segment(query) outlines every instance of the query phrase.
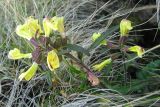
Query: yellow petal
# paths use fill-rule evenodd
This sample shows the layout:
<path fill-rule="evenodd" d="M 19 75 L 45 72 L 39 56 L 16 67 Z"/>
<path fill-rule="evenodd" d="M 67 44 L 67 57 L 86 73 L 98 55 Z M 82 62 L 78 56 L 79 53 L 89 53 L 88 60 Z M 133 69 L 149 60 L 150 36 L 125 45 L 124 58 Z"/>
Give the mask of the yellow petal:
<path fill-rule="evenodd" d="M 43 20 L 43 26 L 45 34 L 46 37 L 50 37 L 49 36 L 52 31 L 52 26 L 51 28 L 52 24 L 52 23 L 49 19 L 45 18 Z"/>
<path fill-rule="evenodd" d="M 129 48 L 129 51 L 136 52 L 137 53 L 137 57 L 138 55 L 141 59 L 142 58 L 142 54 L 143 55 L 145 51 L 142 47 L 138 46 L 133 46 Z"/>
<path fill-rule="evenodd" d="M 59 68 L 60 64 L 59 63 L 59 59 L 56 52 L 53 50 L 49 52 L 48 51 L 47 59 L 47 63 L 50 70 L 53 71 L 57 68 Z"/>
<path fill-rule="evenodd" d="M 93 69 L 99 71 L 100 71 L 107 65 L 111 63 L 112 59 L 110 58 L 108 59 L 107 59 L 100 63 L 93 66 Z"/>
<path fill-rule="evenodd" d="M 126 19 L 123 19 L 120 23 L 120 32 L 121 36 L 128 36 L 126 35 L 130 32 L 129 31 L 133 29 L 131 23 L 131 21 Z"/>
<path fill-rule="evenodd" d="M 25 72 L 20 75 L 19 78 L 20 82 L 23 78 L 24 79 L 28 81 L 34 76 L 38 68 L 38 65 L 35 61 L 30 68 Z"/>
<path fill-rule="evenodd" d="M 93 42 L 97 40 L 101 35 L 101 33 L 94 33 L 92 36 L 92 40 Z M 104 40 L 99 44 L 103 45 L 107 45 L 107 41 L 105 40 Z"/>
<path fill-rule="evenodd" d="M 64 17 L 58 17 L 56 16 L 51 19 L 52 25 L 51 27 L 52 29 L 61 33 L 64 33 Z"/>
<path fill-rule="evenodd" d="M 42 30 L 39 24 L 38 25 L 38 20 L 31 17 L 29 17 L 25 22 L 23 25 L 18 25 L 16 29 L 16 31 L 17 35 L 24 38 L 30 40 L 33 36 L 34 38 L 36 33 L 38 30 L 38 34 L 37 35 L 38 37 L 41 32 L 42 34 Z"/>
<path fill-rule="evenodd" d="M 30 53 L 25 54 L 21 53 L 19 49 L 15 48 L 14 49 L 9 51 L 8 57 L 9 59 L 13 59 L 17 60 L 15 59 L 28 58 L 32 58 L 32 54 Z"/>

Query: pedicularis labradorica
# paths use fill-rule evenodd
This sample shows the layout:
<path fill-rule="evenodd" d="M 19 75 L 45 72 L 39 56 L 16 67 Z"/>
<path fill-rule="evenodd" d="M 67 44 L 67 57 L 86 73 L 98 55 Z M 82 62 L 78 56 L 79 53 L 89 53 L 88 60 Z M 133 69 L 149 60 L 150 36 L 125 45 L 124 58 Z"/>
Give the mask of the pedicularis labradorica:
<path fill-rule="evenodd" d="M 60 64 L 63 60 L 63 59 L 71 61 L 71 60 L 75 61 L 77 65 L 78 65 L 82 68 L 83 67 L 85 72 L 86 72 L 88 79 L 91 83 L 93 85 L 97 85 L 99 84 L 99 80 L 89 68 L 78 59 L 71 54 L 69 50 L 68 49 L 67 51 L 65 46 L 68 44 L 68 40 L 65 33 L 64 21 L 64 17 L 59 17 L 55 16 L 52 18 L 44 18 L 42 22 L 43 27 L 43 31 L 40 25 L 38 20 L 31 16 L 32 17 L 27 18 L 24 24 L 20 25 L 17 26 L 16 30 L 16 34 L 21 37 L 28 40 L 34 47 L 34 51 L 33 49 L 32 53 L 22 53 L 19 49 L 15 48 L 9 52 L 8 57 L 10 59 L 16 60 L 24 58 L 31 58 L 33 62 L 33 63 L 29 69 L 21 74 L 20 73 L 19 79 L 20 81 L 24 79 L 28 81 L 34 76 L 39 66 L 41 66 L 48 65 L 48 69 L 52 72 L 56 73 L 57 69 L 59 68 L 61 64 Z M 56 32 L 55 41 L 51 40 L 51 34 Z"/>
<path fill-rule="evenodd" d="M 120 26 L 120 36 L 118 45 L 113 44 L 111 41 L 107 40 L 102 40 L 99 45 L 103 45 L 107 47 L 108 48 L 113 49 L 117 48 L 115 49 L 120 49 L 122 51 L 128 52 L 128 51 L 137 53 L 137 56 L 141 58 L 145 51 L 142 47 L 136 45 L 136 46 L 125 47 L 125 41 L 128 37 L 129 31 L 133 29 L 132 24 L 131 26 L 131 21 L 126 19 L 123 19 L 120 23 L 119 28 Z M 102 62 L 97 64 L 92 67 L 93 69 L 97 71 L 101 71 L 104 67 L 110 64 L 114 59 L 113 58 L 109 58 L 102 61 Z M 103 35 L 100 33 L 94 33 L 92 36 L 92 40 L 93 42 L 97 39 Z"/>
<path fill-rule="evenodd" d="M 19 78 L 20 80 L 24 79 L 28 81 L 29 80 L 34 76 L 38 68 L 38 65 L 44 64 L 45 60 L 48 66 L 48 67 L 51 71 L 55 71 L 56 69 L 60 67 L 60 62 L 58 57 L 56 48 L 50 44 L 52 43 L 49 38 L 51 33 L 54 31 L 58 31 L 60 34 L 62 38 L 64 43 L 66 43 L 66 41 L 64 29 L 64 18 L 62 17 L 56 17 L 56 16 L 52 18 L 44 18 L 42 23 L 43 25 L 43 31 L 39 23 L 38 19 L 35 19 L 32 17 L 27 18 L 24 24 L 22 25 L 18 25 L 16 29 L 16 33 L 17 35 L 26 39 L 34 46 L 34 49 L 32 53 L 21 53 L 21 51 L 19 49 L 15 48 L 9 52 L 8 57 L 8 58 L 13 59 L 30 58 L 32 58 L 33 62 L 32 66 L 25 72 L 20 75 Z"/>
<path fill-rule="evenodd" d="M 24 58 L 31 58 L 33 62 L 33 63 L 29 69 L 18 76 L 20 81 L 24 79 L 28 81 L 34 76 L 39 66 L 48 65 L 48 69 L 52 72 L 56 73 L 57 69 L 61 66 L 61 63 L 64 59 L 65 61 L 69 59 L 74 61 L 76 62 L 76 64 L 86 72 L 88 79 L 91 83 L 94 86 L 99 84 L 99 80 L 89 67 L 88 67 L 80 60 L 71 54 L 70 51 L 65 51 L 67 44 L 69 44 L 68 37 L 67 39 L 64 24 L 64 17 L 59 17 L 55 16 L 52 18 L 44 18 L 42 22 L 43 27 L 43 31 L 39 23 L 38 19 L 33 18 L 35 17 L 30 17 L 26 19 L 25 23 L 21 25 L 18 25 L 16 29 L 16 34 L 21 37 L 28 40 L 34 47 L 34 50 L 30 53 L 22 53 L 19 49 L 15 48 L 9 52 L 8 57 L 10 59 L 16 60 Z M 123 19 L 120 24 L 120 45 L 123 44 L 124 40 L 123 42 L 124 37 L 127 37 L 129 32 L 132 28 L 131 23 L 129 20 Z M 93 66 L 93 70 L 97 71 L 101 71 L 102 69 L 113 61 L 115 61 L 111 58 L 108 58 L 100 63 Z M 124 50 L 129 51 L 136 52 L 139 57 L 143 57 L 142 56 L 144 52 L 144 49 L 139 46 L 132 46 Z M 118 47 L 106 40 L 102 40 L 100 44 L 101 45 L 109 46 L 110 48 L 114 47 Z M 97 39 L 101 37 L 101 33 L 94 33 L 92 37 L 93 43 Z M 54 41 L 51 40 L 51 34 L 55 32 L 59 33 L 57 34 L 59 35 L 54 38 L 59 38 Z M 60 52 L 62 53 L 60 55 L 59 51 Z"/>

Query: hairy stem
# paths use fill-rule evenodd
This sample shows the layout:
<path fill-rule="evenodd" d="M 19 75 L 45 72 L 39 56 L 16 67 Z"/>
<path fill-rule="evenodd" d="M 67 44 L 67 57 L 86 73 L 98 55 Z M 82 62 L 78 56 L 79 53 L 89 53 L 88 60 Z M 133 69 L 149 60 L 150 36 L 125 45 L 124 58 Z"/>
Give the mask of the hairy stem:
<path fill-rule="evenodd" d="M 92 71 L 83 63 L 76 58 L 72 55 L 70 53 L 66 53 L 65 55 L 73 60 L 80 66 L 86 69 L 86 73 L 90 73 L 88 72 L 92 73 Z"/>

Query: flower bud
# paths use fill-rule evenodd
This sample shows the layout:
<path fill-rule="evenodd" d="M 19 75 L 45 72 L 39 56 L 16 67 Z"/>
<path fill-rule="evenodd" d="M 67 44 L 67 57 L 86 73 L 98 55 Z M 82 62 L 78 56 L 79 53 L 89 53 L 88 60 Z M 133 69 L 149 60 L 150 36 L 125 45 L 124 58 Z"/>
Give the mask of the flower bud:
<path fill-rule="evenodd" d="M 20 82 L 23 78 L 24 79 L 28 81 L 34 76 L 38 68 L 38 64 L 34 62 L 30 68 L 25 72 L 20 75 L 19 78 Z"/>
<path fill-rule="evenodd" d="M 131 25 L 131 21 L 126 19 L 123 19 L 120 23 L 120 32 L 121 36 L 128 36 L 126 35 L 130 32 L 129 31 L 133 29 Z"/>
<path fill-rule="evenodd" d="M 128 49 L 128 50 L 132 52 L 136 52 L 138 57 L 142 58 L 142 54 L 143 55 L 145 51 L 142 47 L 138 46 L 133 46 Z"/>
<path fill-rule="evenodd" d="M 59 59 L 57 53 L 53 50 L 49 52 L 48 51 L 47 59 L 47 63 L 50 70 L 53 71 L 58 68 L 59 68 L 60 64 L 59 63 Z"/>
<path fill-rule="evenodd" d="M 112 59 L 110 58 L 108 59 L 107 59 L 100 63 L 93 66 L 93 69 L 99 71 L 100 71 L 107 65 L 111 63 Z"/>
<path fill-rule="evenodd" d="M 61 33 L 64 33 L 64 17 L 58 17 L 56 16 L 52 18 L 51 20 L 52 24 L 53 22 L 52 29 Z"/>
<path fill-rule="evenodd" d="M 8 58 L 11 59 L 18 60 L 16 59 L 27 58 L 32 58 L 32 54 L 30 53 L 25 54 L 21 53 L 19 49 L 15 48 L 14 49 L 9 51 Z"/>
<path fill-rule="evenodd" d="M 23 25 L 18 25 L 16 29 L 16 34 L 19 36 L 29 40 L 34 37 L 35 37 L 36 34 L 38 38 L 40 35 L 38 34 L 42 33 L 42 31 L 40 25 L 38 24 L 38 20 L 31 17 L 29 17 L 25 22 Z"/>
<path fill-rule="evenodd" d="M 93 42 L 97 40 L 101 35 L 101 33 L 94 33 L 92 36 L 92 40 Z M 103 45 L 107 45 L 107 41 L 105 40 L 104 40 L 99 44 Z"/>

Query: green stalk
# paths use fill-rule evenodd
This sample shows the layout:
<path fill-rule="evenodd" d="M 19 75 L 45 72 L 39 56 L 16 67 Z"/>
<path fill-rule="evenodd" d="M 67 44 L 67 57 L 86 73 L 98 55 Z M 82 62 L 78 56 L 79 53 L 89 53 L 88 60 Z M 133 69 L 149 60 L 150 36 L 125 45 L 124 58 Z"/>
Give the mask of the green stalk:
<path fill-rule="evenodd" d="M 122 55 L 122 61 L 125 62 L 125 52 L 122 51 L 122 50 L 124 46 L 124 42 L 125 36 L 121 36 L 123 37 L 120 37 L 119 44 L 120 42 L 120 51 Z M 127 70 L 126 65 L 127 64 L 123 63 L 124 73 L 124 85 L 127 85 Z"/>

